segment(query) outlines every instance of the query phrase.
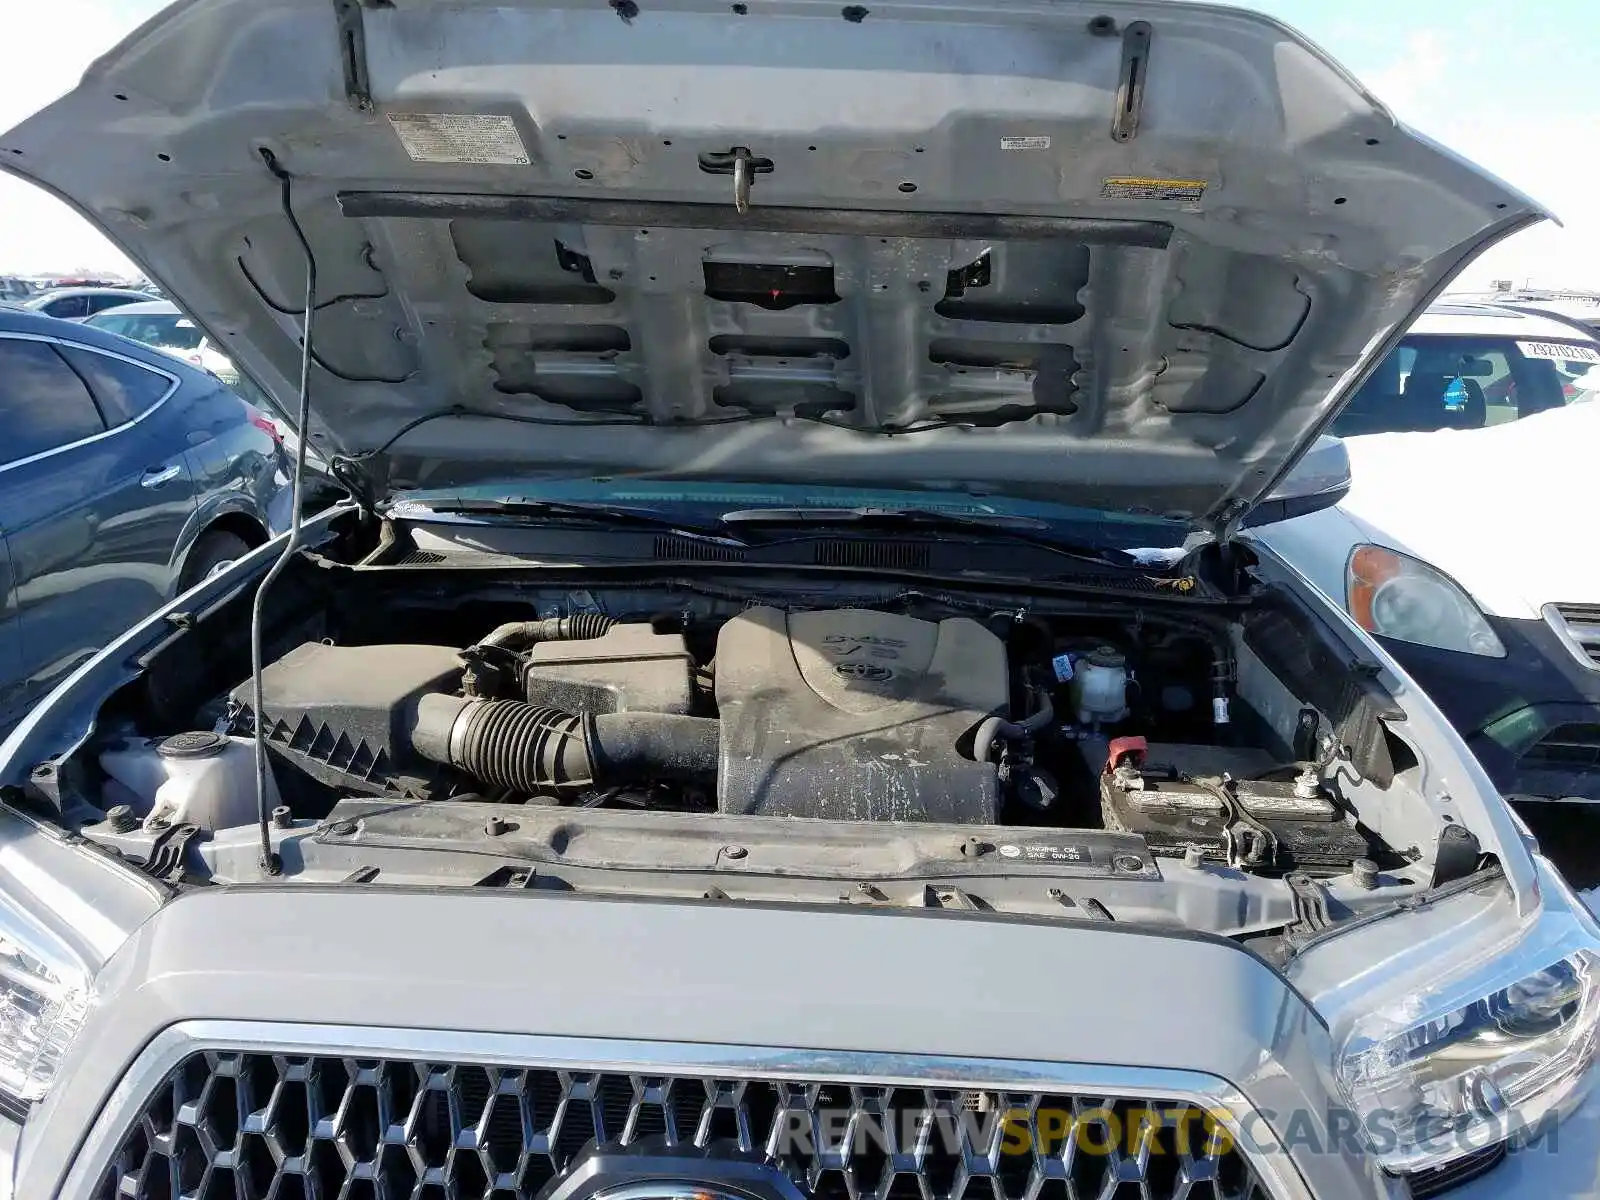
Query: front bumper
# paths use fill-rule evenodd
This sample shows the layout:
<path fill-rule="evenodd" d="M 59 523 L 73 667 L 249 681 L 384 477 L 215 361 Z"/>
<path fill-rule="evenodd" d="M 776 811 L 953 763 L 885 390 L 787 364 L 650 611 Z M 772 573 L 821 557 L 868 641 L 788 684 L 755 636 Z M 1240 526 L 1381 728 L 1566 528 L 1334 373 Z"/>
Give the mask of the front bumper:
<path fill-rule="evenodd" d="M 1541 743 L 1557 730 L 1600 724 L 1600 672 L 1585 664 L 1544 620 L 1491 617 L 1487 618 L 1508 651 L 1503 659 L 1379 638 L 1384 647 L 1428 695 L 1462 735 L 1502 794 L 1557 798 L 1569 795 L 1600 802 L 1600 742 L 1591 757 L 1563 745 L 1561 755 L 1541 754 Z"/>
<path fill-rule="evenodd" d="M 702 1076 L 808 1079 L 1019 1094 L 1176 1098 L 1220 1113 L 1244 1132 L 1252 1166 L 1277 1200 L 1395 1198 L 1403 1186 L 1382 1176 L 1349 1137 L 1329 1131 L 1328 1034 L 1301 998 L 1257 958 L 1230 942 L 1107 926 L 994 921 L 978 914 L 629 902 L 533 892 L 448 894 L 242 888 L 189 895 L 170 904 L 141 928 L 100 975 L 96 1007 L 50 1095 L 32 1112 L 15 1151 L 17 1197 L 96 1197 L 111 1157 L 164 1071 L 198 1048 L 334 1054 L 358 1063 L 381 1056 Z M 1492 1171 L 1487 1191 L 1456 1190 L 1459 1196 L 1566 1196 L 1564 1180 L 1600 1178 L 1600 1102 L 1591 1101 L 1560 1129 L 1559 1155 L 1520 1151 Z M 377 1139 L 405 1147 L 403 1121 L 385 1116 Z"/>
<path fill-rule="evenodd" d="M 1543 1137 L 1515 1150 L 1486 1174 L 1444 1193 L 1444 1200 L 1588 1200 L 1600 1194 L 1600 1088 L 1595 1088 L 1575 1111 Z"/>

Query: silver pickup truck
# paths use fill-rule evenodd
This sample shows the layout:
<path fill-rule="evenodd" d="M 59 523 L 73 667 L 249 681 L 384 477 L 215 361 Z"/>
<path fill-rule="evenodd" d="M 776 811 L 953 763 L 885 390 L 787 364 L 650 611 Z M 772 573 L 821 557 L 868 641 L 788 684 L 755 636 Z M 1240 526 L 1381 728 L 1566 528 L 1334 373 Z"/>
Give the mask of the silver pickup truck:
<path fill-rule="evenodd" d="M 184 0 L 94 65 L 79 88 L 0 139 L 0 164 L 74 201 L 301 424 L 350 499 L 209 578 L 77 670 L 0 748 L 0 1180 L 24 1200 L 1308 1200 L 1592 1196 L 1600 1170 L 1593 1064 L 1600 1018 L 1600 932 L 1437 710 L 1382 649 L 1251 535 L 1260 524 L 1336 502 L 1349 480 L 1319 433 L 1415 316 L 1477 252 L 1544 216 L 1530 200 L 1407 130 L 1339 67 L 1289 29 L 1239 10 L 1164 3 L 622 0 Z"/>

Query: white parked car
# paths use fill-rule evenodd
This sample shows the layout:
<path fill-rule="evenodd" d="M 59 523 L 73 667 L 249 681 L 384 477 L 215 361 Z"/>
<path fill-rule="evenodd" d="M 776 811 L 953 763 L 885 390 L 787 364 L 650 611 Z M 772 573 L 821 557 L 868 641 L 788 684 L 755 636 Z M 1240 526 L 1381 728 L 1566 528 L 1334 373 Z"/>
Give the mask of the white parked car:
<path fill-rule="evenodd" d="M 1352 463 L 1353 487 L 1341 505 L 1257 530 L 1256 536 L 1275 548 L 1389 649 L 1458 727 L 1502 791 L 1539 797 L 1600 799 L 1600 556 L 1595 555 L 1595 448 L 1600 445 L 1600 343 L 1569 322 L 1483 303 L 1446 303 L 1427 311 L 1331 426 L 1344 439 Z"/>
<path fill-rule="evenodd" d="M 199 327 L 170 301 L 153 300 L 129 304 L 99 313 L 87 319 L 84 323 L 148 345 L 208 371 L 231 386 L 238 383 L 239 374 L 231 359 L 221 353 Z"/>

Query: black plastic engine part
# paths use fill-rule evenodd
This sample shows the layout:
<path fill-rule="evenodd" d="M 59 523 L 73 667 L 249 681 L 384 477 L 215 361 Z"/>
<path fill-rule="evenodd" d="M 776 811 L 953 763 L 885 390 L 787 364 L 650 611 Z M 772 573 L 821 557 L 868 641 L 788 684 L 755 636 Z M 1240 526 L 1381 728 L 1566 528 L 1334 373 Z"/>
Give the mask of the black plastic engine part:
<path fill-rule="evenodd" d="M 565 616 L 522 622 L 511 622 L 499 626 L 479 642 L 477 646 L 521 646 L 544 641 L 573 641 L 600 638 L 613 627 L 613 619 L 603 614 L 585 612 Z"/>
<path fill-rule="evenodd" d="M 718 802 L 720 812 L 873 821 L 997 822 L 999 788 L 995 766 L 966 756 L 976 729 L 986 718 L 1007 713 L 1010 690 L 1005 646 L 979 623 L 961 617 L 936 623 L 870 610 L 827 610 L 791 613 L 760 606 L 727 621 L 719 632 L 716 655 L 716 690 L 722 728 Z"/>
<path fill-rule="evenodd" d="M 272 662 L 262 671 L 263 713 L 254 714 L 252 689 L 247 682 L 234 690 L 231 698 L 243 712 L 251 714 L 265 734 L 269 748 L 291 759 L 297 768 L 326 784 L 384 795 L 425 795 L 439 775 L 437 766 L 408 752 L 416 702 L 425 694 L 454 689 L 464 666 L 456 650 L 445 646 L 394 644 L 351 647 L 307 642 Z"/>
<path fill-rule="evenodd" d="M 522 668 L 521 688 L 528 703 L 574 712 L 603 713 L 634 711 L 687 714 L 692 708 L 694 663 L 682 633 L 659 634 L 647 623 L 625 623 L 612 626 L 601 635 L 580 639 L 535 641 Z"/>
<path fill-rule="evenodd" d="M 410 740 L 418 754 L 437 763 L 452 766 L 483 782 L 524 794 L 563 792 L 648 780 L 708 781 L 716 777 L 718 750 L 718 723 L 711 719 L 659 713 L 580 715 L 516 701 L 475 699 L 435 693 L 420 699 Z"/>

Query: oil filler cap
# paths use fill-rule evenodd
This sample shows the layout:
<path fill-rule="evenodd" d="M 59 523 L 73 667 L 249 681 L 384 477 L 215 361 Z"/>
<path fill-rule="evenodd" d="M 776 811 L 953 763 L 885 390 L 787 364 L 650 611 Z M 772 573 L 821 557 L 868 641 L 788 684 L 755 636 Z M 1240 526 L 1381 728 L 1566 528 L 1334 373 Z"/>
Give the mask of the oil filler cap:
<path fill-rule="evenodd" d="M 222 751 L 228 743 L 224 735 L 211 731 L 189 731 L 172 735 L 160 741 L 156 748 L 158 755 L 164 758 L 188 759 L 209 757 Z"/>

